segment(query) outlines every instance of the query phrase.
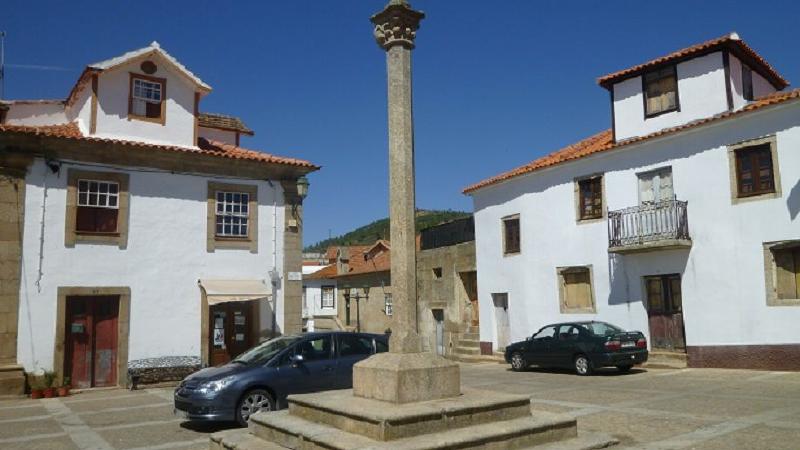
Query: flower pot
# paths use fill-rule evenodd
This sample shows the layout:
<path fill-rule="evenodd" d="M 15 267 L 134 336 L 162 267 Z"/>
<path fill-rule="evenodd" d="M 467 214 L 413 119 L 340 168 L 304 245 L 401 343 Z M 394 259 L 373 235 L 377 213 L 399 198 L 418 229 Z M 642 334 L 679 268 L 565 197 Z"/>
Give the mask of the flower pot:
<path fill-rule="evenodd" d="M 46 398 L 51 398 L 55 396 L 55 388 L 50 387 L 43 390 L 43 397 Z"/>
<path fill-rule="evenodd" d="M 33 399 L 38 399 L 42 398 L 43 394 L 43 391 L 40 389 L 32 389 L 31 391 L 30 398 Z"/>
<path fill-rule="evenodd" d="M 62 386 L 57 389 L 58 396 L 61 397 L 65 397 L 70 395 L 70 387 L 68 386 Z"/>

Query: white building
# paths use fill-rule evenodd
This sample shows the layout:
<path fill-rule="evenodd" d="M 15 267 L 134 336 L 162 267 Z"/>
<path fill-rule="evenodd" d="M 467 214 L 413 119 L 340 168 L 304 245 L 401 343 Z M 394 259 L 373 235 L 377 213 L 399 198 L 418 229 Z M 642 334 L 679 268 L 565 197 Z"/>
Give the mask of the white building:
<path fill-rule="evenodd" d="M 324 262 L 320 261 L 316 264 L 303 264 L 303 314 L 305 330 L 310 332 L 323 329 L 341 329 L 335 324 L 338 312 L 336 300 L 338 296 L 337 282 L 334 278 L 336 274 L 336 265 L 327 264 L 327 258 Z"/>
<path fill-rule="evenodd" d="M 647 333 L 651 348 L 686 353 L 691 367 L 739 367 L 800 370 L 800 336 L 795 325 L 800 317 L 800 90 L 784 90 L 788 84 L 770 65 L 733 33 L 601 78 L 597 82 L 611 92 L 612 128 L 517 168 L 464 189 L 474 201 L 482 351 L 487 353 L 529 336 L 546 324 L 582 320 L 602 320 Z"/>
<path fill-rule="evenodd" d="M 0 234 L 1 291 L 0 302 L 0 372 L 52 370 L 81 387 L 125 384 L 129 366 L 171 364 L 169 357 L 176 357 L 185 364 L 218 364 L 272 334 L 301 331 L 301 218 L 306 174 L 319 168 L 306 161 L 239 148 L 240 135 L 253 133 L 234 117 L 199 112 L 200 101 L 212 89 L 155 43 L 149 46 L 87 67 L 65 101 L 0 101 L 0 206 L 4 220 Z"/>

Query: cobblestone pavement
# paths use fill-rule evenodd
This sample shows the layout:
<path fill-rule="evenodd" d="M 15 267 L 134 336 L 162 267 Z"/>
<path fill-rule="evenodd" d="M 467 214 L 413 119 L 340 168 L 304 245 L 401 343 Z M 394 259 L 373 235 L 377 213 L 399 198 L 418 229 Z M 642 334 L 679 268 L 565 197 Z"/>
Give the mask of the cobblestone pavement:
<path fill-rule="evenodd" d="M 619 448 L 662 449 L 800 449 L 800 373 L 701 369 L 665 370 L 635 370 L 623 376 L 612 370 L 591 377 L 579 377 L 566 372 L 535 370 L 519 373 L 510 372 L 506 364 L 464 364 L 461 369 L 463 386 L 531 395 L 534 409 L 571 414 L 578 417 L 578 425 L 581 429 L 605 431 L 621 440 Z M 208 434 L 224 427 L 193 426 L 172 416 L 171 387 L 136 391 L 114 390 L 93 390 L 62 399 L 24 400 L 0 400 L 0 449 L 208 449 Z"/>

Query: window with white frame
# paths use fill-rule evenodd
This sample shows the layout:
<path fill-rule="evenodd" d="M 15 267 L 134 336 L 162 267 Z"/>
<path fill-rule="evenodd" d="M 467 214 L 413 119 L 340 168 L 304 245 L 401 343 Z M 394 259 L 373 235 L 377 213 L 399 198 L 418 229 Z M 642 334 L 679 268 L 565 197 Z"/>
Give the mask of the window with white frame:
<path fill-rule="evenodd" d="M 136 116 L 154 119 L 158 119 L 162 118 L 163 83 L 159 81 L 146 79 L 137 77 L 132 78 L 132 85 L 130 114 Z"/>
<path fill-rule="evenodd" d="M 216 235 L 221 237 L 248 238 L 249 198 L 249 194 L 242 192 L 236 192 L 216 191 Z"/>
<path fill-rule="evenodd" d="M 389 293 L 384 295 L 385 306 L 384 311 L 387 316 L 391 316 L 393 312 L 392 299 L 392 294 Z"/>
<path fill-rule="evenodd" d="M 329 309 L 334 308 L 334 290 L 335 290 L 334 286 L 322 286 L 321 301 L 321 308 L 325 309 Z"/>
<path fill-rule="evenodd" d="M 112 233 L 117 231 L 117 226 L 119 206 L 119 186 L 117 182 L 83 179 L 78 179 L 78 186 L 76 231 L 83 232 Z"/>

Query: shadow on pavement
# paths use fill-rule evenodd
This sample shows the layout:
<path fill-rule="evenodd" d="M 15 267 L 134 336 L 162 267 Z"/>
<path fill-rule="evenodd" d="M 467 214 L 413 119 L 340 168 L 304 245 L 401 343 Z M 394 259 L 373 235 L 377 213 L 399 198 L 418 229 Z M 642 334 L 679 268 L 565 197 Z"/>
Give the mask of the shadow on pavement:
<path fill-rule="evenodd" d="M 180 427 L 200 433 L 208 433 L 208 434 L 230 429 L 239 428 L 238 424 L 234 422 L 199 422 L 185 421 L 180 423 Z"/>
<path fill-rule="evenodd" d="M 612 367 L 608 368 L 599 368 L 594 370 L 591 376 L 604 376 L 608 377 L 623 376 L 635 376 L 635 375 L 647 373 L 647 369 L 641 368 L 633 368 L 627 372 L 621 372 L 615 368 Z M 569 369 L 549 368 L 529 367 L 523 371 L 525 372 L 546 373 L 563 374 L 577 376 L 573 370 Z M 508 372 L 514 372 L 510 367 L 505 370 Z"/>

